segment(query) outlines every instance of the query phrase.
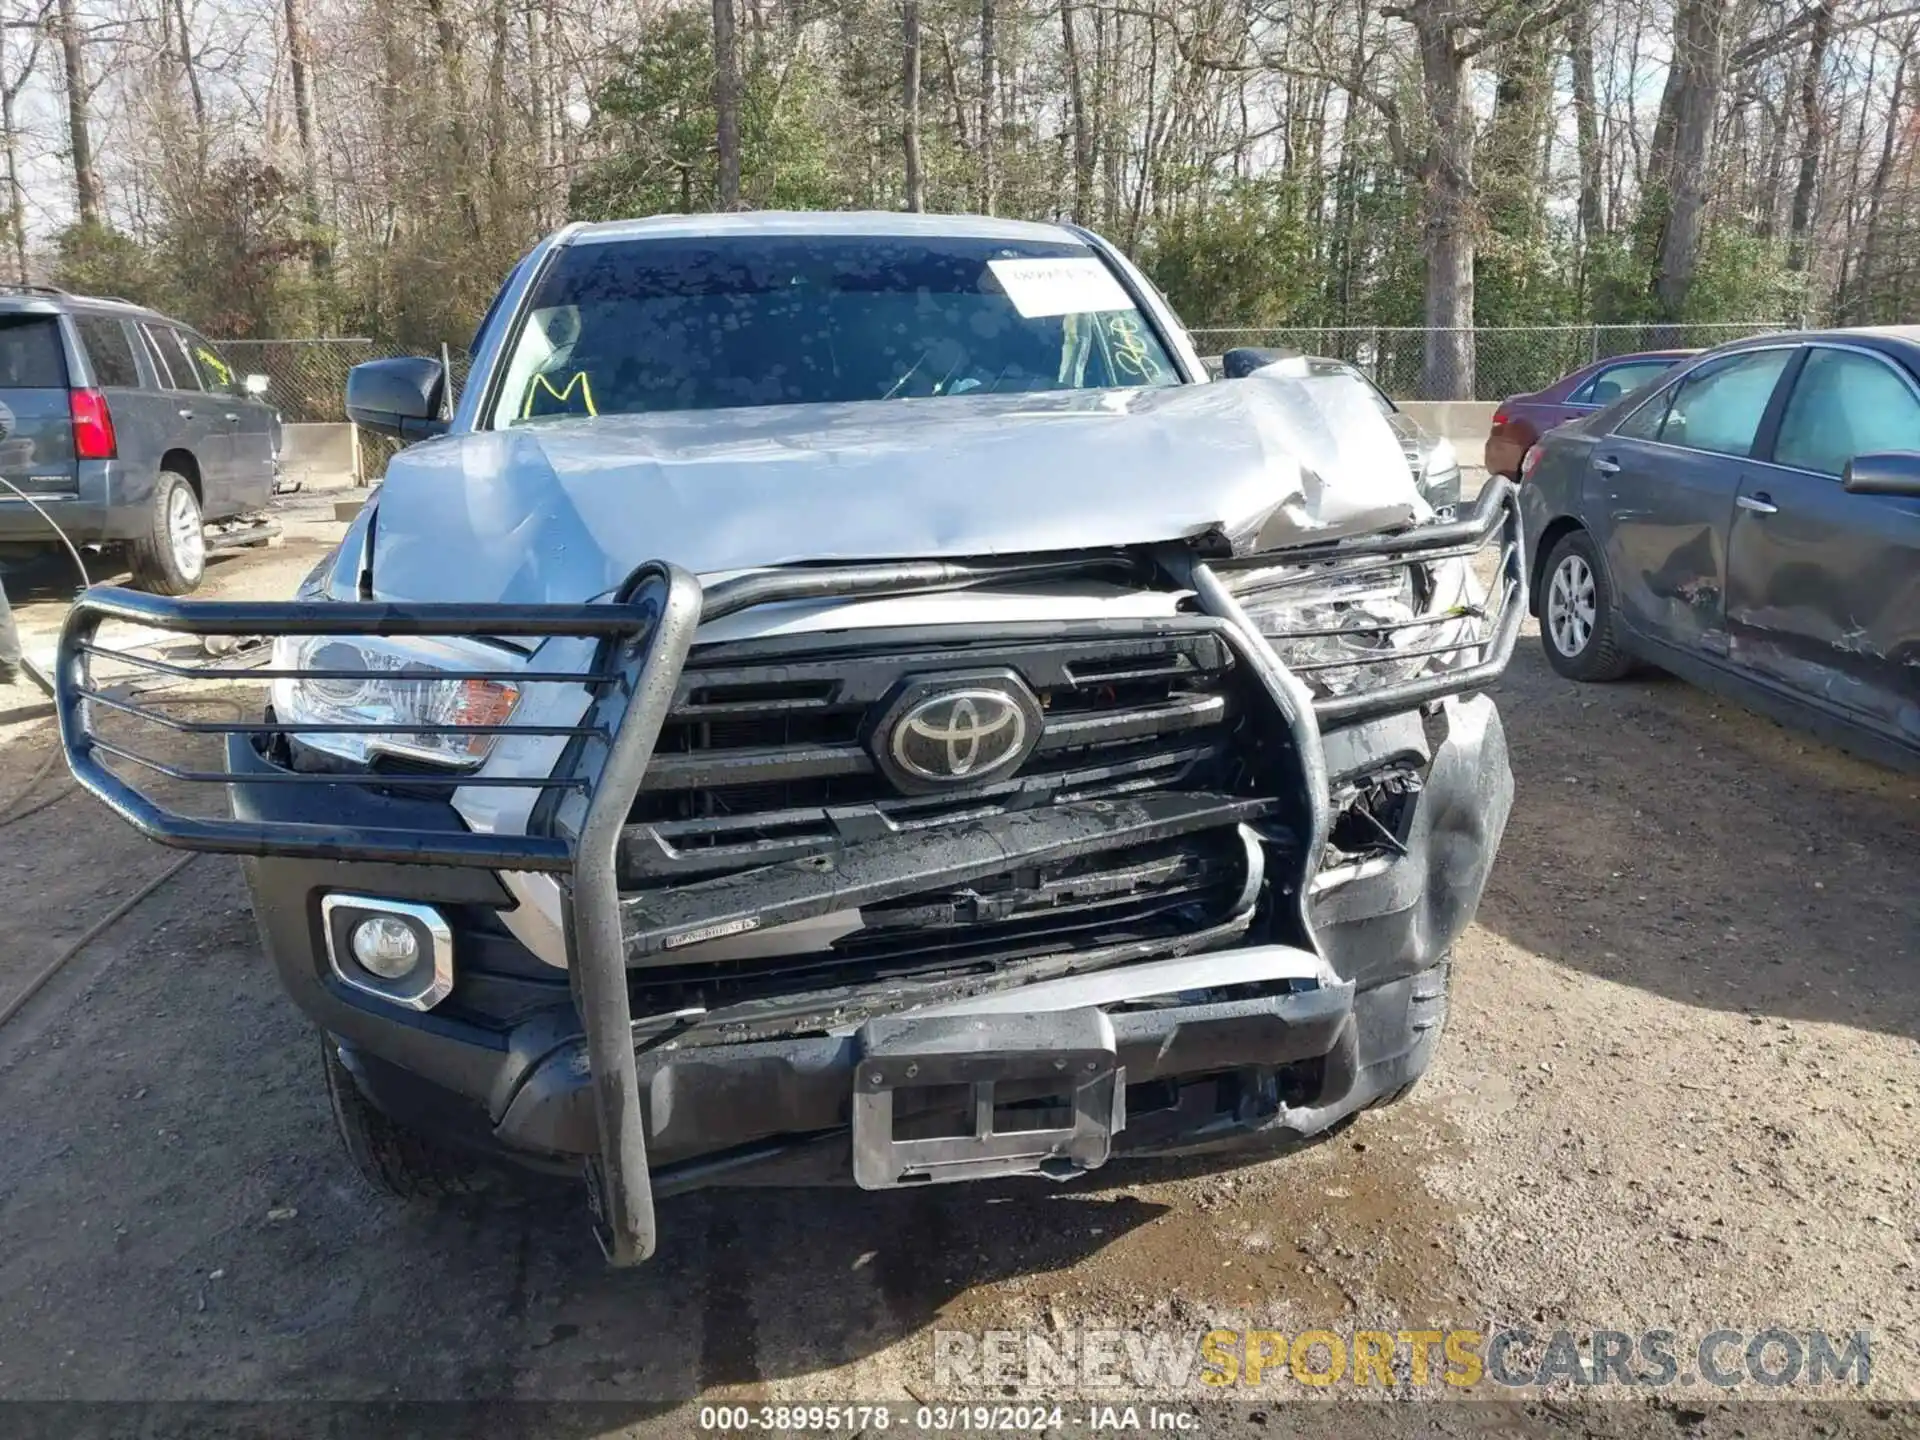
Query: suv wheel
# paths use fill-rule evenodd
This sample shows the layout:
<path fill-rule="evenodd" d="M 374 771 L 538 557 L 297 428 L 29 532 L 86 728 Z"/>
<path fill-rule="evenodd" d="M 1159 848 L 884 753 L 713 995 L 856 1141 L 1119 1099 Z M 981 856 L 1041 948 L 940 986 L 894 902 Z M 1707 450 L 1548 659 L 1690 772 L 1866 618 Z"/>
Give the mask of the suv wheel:
<path fill-rule="evenodd" d="M 1588 533 L 1578 529 L 1562 537 L 1549 556 L 1544 572 L 1544 590 L 1540 612 L 1542 645 L 1551 668 L 1567 678 L 1584 681 L 1607 681 L 1622 678 L 1632 667 L 1632 660 L 1618 643 L 1610 581 Z"/>
<path fill-rule="evenodd" d="M 204 577 L 207 556 L 203 515 L 190 482 L 177 472 L 161 471 L 156 485 L 146 533 L 132 543 L 130 568 L 139 587 L 163 595 L 181 595 L 196 589 Z"/>
<path fill-rule="evenodd" d="M 347 1153 L 364 1179 L 378 1192 L 401 1199 L 432 1200 L 481 1194 L 494 1189 L 492 1174 L 464 1155 L 440 1147 L 393 1121 L 363 1096 L 330 1035 L 320 1035 L 328 1098 L 337 1129 Z"/>

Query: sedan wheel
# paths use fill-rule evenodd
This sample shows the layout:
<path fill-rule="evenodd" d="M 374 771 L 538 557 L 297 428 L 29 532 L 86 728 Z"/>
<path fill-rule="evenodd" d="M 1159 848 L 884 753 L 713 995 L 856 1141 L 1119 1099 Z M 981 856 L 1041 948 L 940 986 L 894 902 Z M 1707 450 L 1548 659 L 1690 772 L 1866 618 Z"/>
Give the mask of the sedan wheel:
<path fill-rule="evenodd" d="M 1544 592 L 1539 603 L 1543 649 L 1552 668 L 1563 676 L 1584 681 L 1606 681 L 1620 678 L 1630 672 L 1634 662 L 1616 637 L 1610 579 L 1589 535 L 1583 530 L 1573 530 L 1561 536 L 1543 566 Z"/>
<path fill-rule="evenodd" d="M 1562 655 L 1572 660 L 1584 652 L 1591 640 L 1596 616 L 1596 588 L 1593 573 L 1585 560 L 1577 554 L 1567 554 L 1553 572 L 1547 599 L 1547 620 L 1552 641 Z"/>

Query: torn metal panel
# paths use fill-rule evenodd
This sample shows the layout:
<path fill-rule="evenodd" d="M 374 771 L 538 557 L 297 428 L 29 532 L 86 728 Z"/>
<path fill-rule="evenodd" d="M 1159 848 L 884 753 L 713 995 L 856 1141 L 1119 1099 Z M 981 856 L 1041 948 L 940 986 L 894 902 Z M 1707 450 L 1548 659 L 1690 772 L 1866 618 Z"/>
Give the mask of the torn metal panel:
<path fill-rule="evenodd" d="M 446 437 L 405 451 L 390 464 L 373 527 L 373 588 L 380 599 L 545 600 L 584 599 L 611 591 L 641 558 L 664 553 L 704 577 L 802 562 L 991 556 L 1135 546 L 1219 534 L 1284 546 L 1410 523 L 1425 513 L 1395 436 L 1357 379 L 1263 374 L 1231 384 L 609 416 Z"/>

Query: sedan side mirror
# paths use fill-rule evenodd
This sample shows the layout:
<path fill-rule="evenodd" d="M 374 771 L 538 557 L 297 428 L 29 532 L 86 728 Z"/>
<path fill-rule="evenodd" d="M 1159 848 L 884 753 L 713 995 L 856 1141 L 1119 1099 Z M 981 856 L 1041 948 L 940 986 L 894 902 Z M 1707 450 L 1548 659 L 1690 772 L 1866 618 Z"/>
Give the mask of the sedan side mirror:
<path fill-rule="evenodd" d="M 1847 462 L 1842 475 L 1843 488 L 1849 493 L 1920 497 L 1920 451 L 1895 451 L 1858 455 Z"/>
<path fill-rule="evenodd" d="M 245 393 L 254 397 L 264 396 L 269 389 L 270 377 L 264 374 L 255 373 L 244 376 L 243 386 Z"/>
<path fill-rule="evenodd" d="M 360 363 L 348 372 L 345 407 L 350 420 L 368 429 L 414 442 L 446 432 L 447 423 L 441 416 L 446 377 L 440 361 L 425 357 L 397 357 Z"/>
<path fill-rule="evenodd" d="M 1263 368 L 1289 358 L 1291 353 L 1285 350 L 1253 347 L 1235 347 L 1224 352 L 1221 358 L 1221 376 L 1226 379 L 1244 378 Z"/>

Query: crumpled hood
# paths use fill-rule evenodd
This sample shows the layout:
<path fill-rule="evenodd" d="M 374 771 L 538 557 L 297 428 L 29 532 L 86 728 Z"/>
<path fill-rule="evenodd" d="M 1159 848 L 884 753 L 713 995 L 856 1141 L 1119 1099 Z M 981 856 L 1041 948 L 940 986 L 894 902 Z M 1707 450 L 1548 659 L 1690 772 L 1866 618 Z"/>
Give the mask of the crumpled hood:
<path fill-rule="evenodd" d="M 1296 378 L 1265 372 L 1244 380 L 1169 388 L 901 400 L 562 420 L 441 438 L 397 455 L 377 495 L 371 580 L 377 598 L 402 601 L 545 602 L 584 600 L 614 590 L 640 562 L 663 558 L 702 576 L 804 561 L 964 557 L 1101 548 L 1260 528 L 1264 544 L 1318 539 L 1412 521 L 1422 507 L 1395 437 L 1361 384 L 1347 377 Z"/>

